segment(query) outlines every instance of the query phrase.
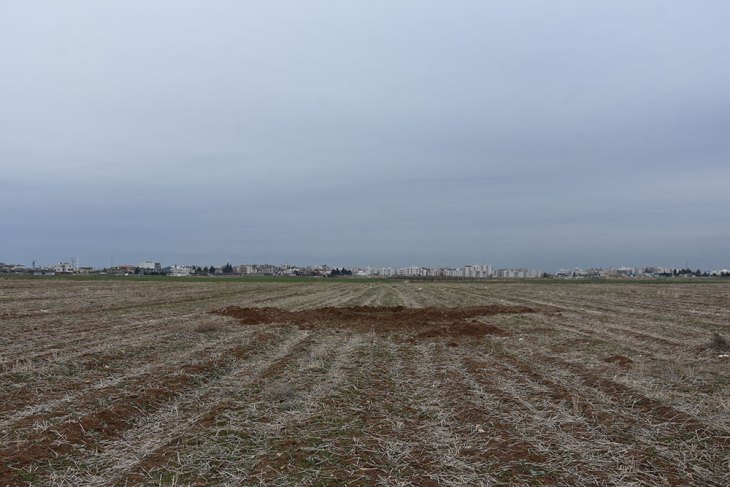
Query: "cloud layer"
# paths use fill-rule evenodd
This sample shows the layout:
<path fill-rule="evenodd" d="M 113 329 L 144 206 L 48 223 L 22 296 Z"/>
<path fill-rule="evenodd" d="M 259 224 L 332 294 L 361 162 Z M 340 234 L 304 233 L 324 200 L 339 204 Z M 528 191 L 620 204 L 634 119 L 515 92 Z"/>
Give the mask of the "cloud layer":
<path fill-rule="evenodd" d="M 277 262 L 402 265 L 456 265 L 472 262 L 539 267 L 640 264 L 728 266 L 730 165 L 730 63 L 725 62 L 730 43 L 724 22 L 730 12 L 726 2 L 501 2 L 345 2 L 277 2 L 45 2 L 4 2 L 0 7 L 0 212 L 3 230 L 0 261 L 49 263 L 74 256 L 89 264 L 155 259 L 168 263 Z"/>

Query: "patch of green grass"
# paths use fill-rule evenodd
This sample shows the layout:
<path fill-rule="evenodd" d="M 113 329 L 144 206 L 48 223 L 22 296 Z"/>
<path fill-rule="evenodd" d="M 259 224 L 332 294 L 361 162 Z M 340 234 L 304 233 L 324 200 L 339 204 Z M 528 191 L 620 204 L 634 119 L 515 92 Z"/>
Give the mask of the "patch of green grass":
<path fill-rule="evenodd" d="M 33 472 L 25 470 L 22 470 L 18 472 L 18 477 L 24 481 L 32 483 L 37 481 L 41 479 L 40 478 L 38 474 L 34 471 Z"/>

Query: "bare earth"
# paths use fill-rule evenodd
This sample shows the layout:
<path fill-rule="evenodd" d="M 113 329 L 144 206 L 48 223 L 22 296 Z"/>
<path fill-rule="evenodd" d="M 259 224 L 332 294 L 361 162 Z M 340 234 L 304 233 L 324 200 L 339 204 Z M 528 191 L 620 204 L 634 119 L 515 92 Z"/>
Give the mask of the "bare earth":
<path fill-rule="evenodd" d="M 0 485 L 671 485 L 724 486 L 730 484 L 730 362 L 719 344 L 710 345 L 714 331 L 730 339 L 730 283 L 646 284 L 349 282 L 345 281 L 277 282 L 92 281 L 0 279 Z"/>

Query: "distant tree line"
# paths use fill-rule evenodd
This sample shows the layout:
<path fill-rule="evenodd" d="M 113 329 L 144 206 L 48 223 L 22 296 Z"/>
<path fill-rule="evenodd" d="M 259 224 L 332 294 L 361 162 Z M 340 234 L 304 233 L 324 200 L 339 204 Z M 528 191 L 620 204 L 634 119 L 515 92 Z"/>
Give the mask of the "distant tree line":
<path fill-rule="evenodd" d="M 333 277 L 342 276 L 352 276 L 352 271 L 344 268 L 340 269 L 336 268 L 330 271 L 329 276 Z"/>
<path fill-rule="evenodd" d="M 194 268 L 194 270 L 196 275 L 205 275 L 214 274 L 215 272 L 215 268 L 214 266 L 206 267 L 207 266 L 202 267 L 198 266 Z"/>
<path fill-rule="evenodd" d="M 206 266 L 202 267 L 198 266 L 194 267 L 194 271 L 195 275 L 212 275 L 216 274 L 219 270 L 214 266 L 212 265 L 207 267 Z M 230 263 L 226 263 L 223 267 L 220 268 L 220 273 L 225 274 L 231 274 L 235 271 L 233 267 Z"/>
<path fill-rule="evenodd" d="M 674 269 L 673 272 L 673 276 L 707 276 L 710 275 L 706 272 L 703 273 L 700 269 L 693 271 L 691 269 L 687 268 L 688 269 Z"/>
<path fill-rule="evenodd" d="M 665 277 L 687 277 L 691 276 L 702 277 L 708 277 L 710 274 L 706 271 L 701 271 L 700 269 L 694 270 L 688 268 L 684 269 L 674 269 L 670 272 L 663 273 L 657 274 Z"/>
<path fill-rule="evenodd" d="M 168 274 L 163 270 L 149 269 L 144 269 L 139 267 L 135 267 L 134 272 L 135 275 L 160 275 L 164 276 Z"/>

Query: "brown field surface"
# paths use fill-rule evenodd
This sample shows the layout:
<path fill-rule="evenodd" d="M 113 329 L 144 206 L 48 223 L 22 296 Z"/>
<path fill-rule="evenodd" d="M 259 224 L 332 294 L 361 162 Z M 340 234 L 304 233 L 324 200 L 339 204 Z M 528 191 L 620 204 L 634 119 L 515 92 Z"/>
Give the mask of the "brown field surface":
<path fill-rule="evenodd" d="M 0 485 L 668 485 L 727 486 L 730 482 L 730 362 L 715 331 L 730 340 L 730 283 L 575 283 L 351 281 L 259 282 L 234 280 L 180 281 L 172 279 L 155 281 L 24 279 L 0 279 Z"/>

